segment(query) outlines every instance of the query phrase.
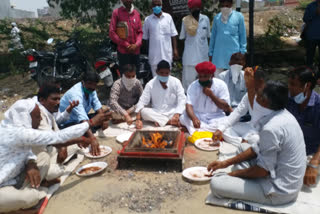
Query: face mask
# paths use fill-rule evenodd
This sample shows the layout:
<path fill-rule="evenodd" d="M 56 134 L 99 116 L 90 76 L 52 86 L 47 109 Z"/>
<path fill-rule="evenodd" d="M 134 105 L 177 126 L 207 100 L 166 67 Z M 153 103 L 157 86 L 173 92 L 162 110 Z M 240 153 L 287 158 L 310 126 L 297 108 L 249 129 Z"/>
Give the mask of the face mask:
<path fill-rule="evenodd" d="M 254 124 L 263 117 L 267 115 L 268 115 L 273 112 L 272 110 L 264 107 L 259 104 L 256 100 L 256 97 L 254 100 L 253 110 L 251 116 L 251 124 L 255 125 Z"/>
<path fill-rule="evenodd" d="M 157 15 L 161 13 L 162 9 L 162 6 L 156 6 L 152 8 L 155 15 L 156 14 Z"/>
<path fill-rule="evenodd" d="M 232 75 L 232 80 L 235 85 L 238 82 L 239 78 L 240 75 L 243 67 L 242 65 L 235 64 L 230 66 L 230 70 Z"/>
<path fill-rule="evenodd" d="M 130 78 L 127 78 L 124 74 L 122 77 L 122 82 L 127 90 L 130 91 L 131 91 L 134 86 L 136 81 L 136 77 L 132 78 L 128 79 Z"/>
<path fill-rule="evenodd" d="M 221 16 L 221 21 L 226 24 L 228 21 L 229 17 L 232 12 L 232 8 L 224 7 L 222 9 L 221 7 L 222 18 Z"/>
<path fill-rule="evenodd" d="M 300 93 L 294 97 L 294 101 L 298 104 L 302 104 L 307 98 L 308 97 L 304 95 L 304 92 L 302 92 Z M 305 83 L 304 89 L 305 91 L 306 85 Z"/>
<path fill-rule="evenodd" d="M 167 83 L 169 78 L 169 76 L 161 76 L 157 75 L 158 80 L 163 83 Z"/>
<path fill-rule="evenodd" d="M 94 91 L 88 89 L 84 87 L 83 86 L 83 90 L 85 94 L 89 95 L 93 93 Z"/>
<path fill-rule="evenodd" d="M 210 86 L 212 82 L 211 78 L 210 80 L 204 81 L 199 81 L 199 83 L 201 86 L 205 88 L 206 87 Z"/>
<path fill-rule="evenodd" d="M 195 18 L 198 18 L 200 14 L 200 10 L 195 10 L 192 12 L 192 16 Z"/>

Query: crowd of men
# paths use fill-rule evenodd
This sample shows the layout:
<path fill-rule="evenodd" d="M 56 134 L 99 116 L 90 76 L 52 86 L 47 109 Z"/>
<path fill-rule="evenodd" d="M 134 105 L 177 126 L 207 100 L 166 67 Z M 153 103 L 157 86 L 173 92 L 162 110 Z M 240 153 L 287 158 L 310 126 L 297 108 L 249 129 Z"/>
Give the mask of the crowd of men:
<path fill-rule="evenodd" d="M 117 45 L 122 78 L 115 82 L 112 88 L 108 107 L 103 107 L 97 95 L 96 89 L 100 78 L 95 72 L 86 72 L 83 80 L 72 87 L 61 98 L 60 85 L 48 82 L 41 86 L 36 97 L 17 101 L 5 114 L 0 127 L 0 212 L 6 212 L 29 208 L 37 204 L 46 194 L 49 186 L 60 182 L 59 178 L 64 172 L 64 163 L 81 147 L 91 146 L 91 153 L 97 157 L 100 153 L 99 143 L 94 134 L 97 130 L 99 137 L 104 137 L 103 130 L 107 129 L 110 121 L 114 124 L 125 122 L 130 125 L 135 124 L 136 129 L 141 129 L 147 121 L 157 127 L 176 126 L 192 135 L 196 132 L 204 131 L 213 133 L 215 137 L 226 135 L 233 137 L 241 137 L 242 142 L 238 144 L 237 155 L 224 161 L 214 161 L 208 165 L 208 170 L 213 173 L 218 169 L 234 166 L 229 174 L 218 173 L 212 177 L 211 190 L 213 195 L 220 198 L 230 198 L 255 202 L 270 205 L 282 205 L 296 200 L 302 185 L 316 185 L 320 161 L 320 95 L 314 91 L 317 81 L 316 72 L 307 67 L 300 67 L 290 72 L 288 85 L 270 79 L 267 72 L 261 67 L 245 68 L 246 32 L 242 14 L 232 10 L 232 0 L 220 0 L 221 12 L 215 16 L 211 34 L 209 18 L 199 12 L 202 7 L 201 0 L 189 0 L 188 4 L 191 14 L 183 18 L 180 39 L 185 39 L 185 47 L 183 55 L 183 73 L 182 82 L 171 74 L 172 60 L 178 57 L 176 36 L 178 35 L 173 20 L 169 14 L 162 12 L 162 0 L 152 0 L 153 14 L 147 17 L 142 27 L 139 12 L 135 10 L 131 0 L 122 0 L 123 6 L 113 11 L 110 27 L 110 37 Z M 144 88 L 136 76 L 136 72 L 139 68 L 139 55 L 143 39 L 149 42 L 149 61 L 154 77 Z M 319 19 L 318 8 L 313 16 Z"/>

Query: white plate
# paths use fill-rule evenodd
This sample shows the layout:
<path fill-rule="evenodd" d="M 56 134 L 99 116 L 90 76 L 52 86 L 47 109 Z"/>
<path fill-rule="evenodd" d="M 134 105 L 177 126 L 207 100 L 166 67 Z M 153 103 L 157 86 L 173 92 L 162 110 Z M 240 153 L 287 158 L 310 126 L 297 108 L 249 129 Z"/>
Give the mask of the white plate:
<path fill-rule="evenodd" d="M 208 177 L 204 175 L 208 174 L 206 175 L 210 174 L 209 173 L 206 167 L 202 167 L 198 166 L 197 167 L 193 167 L 185 169 L 182 173 L 182 176 L 189 180 L 194 181 L 207 181 L 211 180 L 212 177 Z"/>
<path fill-rule="evenodd" d="M 122 134 L 116 137 L 116 141 L 121 144 L 124 143 L 124 142 L 129 140 L 133 133 L 125 133 L 123 134 Z"/>
<path fill-rule="evenodd" d="M 83 150 L 84 154 L 87 158 L 96 159 L 102 158 L 107 156 L 108 155 L 112 152 L 112 148 L 108 146 L 100 145 L 100 148 L 101 152 L 100 156 L 94 156 L 90 153 L 91 147 L 89 146 L 88 148 L 84 149 Z"/>
<path fill-rule="evenodd" d="M 209 144 L 213 142 L 211 138 L 201 138 L 203 139 L 198 139 L 195 143 L 196 148 L 201 149 L 199 150 L 210 151 L 214 151 L 219 150 L 219 146 L 210 146 Z"/>
<path fill-rule="evenodd" d="M 76 171 L 76 175 L 80 176 L 81 177 L 86 177 L 94 175 L 99 173 L 105 169 L 108 165 L 106 162 L 96 162 L 92 163 L 85 165 L 81 167 Z M 100 169 L 94 172 L 87 174 L 80 174 L 79 172 L 84 169 L 89 167 L 99 167 Z"/>

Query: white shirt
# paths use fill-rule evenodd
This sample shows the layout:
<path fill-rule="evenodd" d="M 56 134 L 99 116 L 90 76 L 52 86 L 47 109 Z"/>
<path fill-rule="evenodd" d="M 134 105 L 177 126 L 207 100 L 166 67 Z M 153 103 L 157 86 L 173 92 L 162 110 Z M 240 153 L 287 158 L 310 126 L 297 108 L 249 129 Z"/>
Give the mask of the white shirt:
<path fill-rule="evenodd" d="M 4 128 L 0 128 L 0 137 L 1 135 L 0 144 L 0 187 L 10 185 L 15 185 L 16 183 L 15 178 L 21 173 L 25 166 L 28 160 L 36 158 L 31 151 L 32 147 L 44 146 L 49 145 L 63 143 L 67 141 L 75 138 L 80 137 L 87 131 L 89 127 L 88 123 L 81 123 L 81 124 L 73 126 L 57 132 L 51 131 L 42 131 L 38 130 L 19 127 Z"/>
<path fill-rule="evenodd" d="M 178 114 L 182 114 L 185 109 L 186 99 L 182 85 L 179 79 L 169 75 L 169 79 L 167 83 L 167 89 L 164 89 L 160 83 L 156 76 L 150 81 L 149 81 L 144 90 L 137 105 L 136 110 L 137 114 L 139 112 L 146 106 L 151 102 L 153 110 L 159 113 L 166 115 L 170 115 L 178 113 Z"/>
<path fill-rule="evenodd" d="M 149 61 L 150 65 L 157 65 L 161 60 L 165 60 L 171 64 L 173 56 L 172 43 L 171 38 L 178 35 L 177 31 L 172 18 L 170 14 L 162 12 L 162 14 L 159 18 L 153 14 L 147 17 L 146 18 L 143 27 L 143 40 L 149 40 Z"/>
<path fill-rule="evenodd" d="M 224 111 L 216 106 L 216 105 L 212 100 L 212 99 L 203 93 L 203 87 L 200 85 L 198 80 L 195 80 L 189 87 L 187 93 L 187 104 L 193 105 L 193 109 L 195 113 L 203 115 L 206 115 L 207 118 L 214 118 L 216 117 L 225 116 L 225 115 Z M 214 95 L 230 104 L 230 99 L 229 92 L 227 86 L 222 80 L 215 78 L 212 79 L 212 83 L 211 90 L 213 91 Z"/>
<path fill-rule="evenodd" d="M 205 61 L 209 61 L 209 57 L 208 54 L 209 50 L 208 39 L 211 35 L 210 26 L 210 22 L 208 17 L 204 15 L 200 14 L 198 27 L 196 36 L 190 36 L 186 31 L 184 23 L 182 21 L 182 25 L 179 40 L 185 39 L 185 44 L 182 62 L 183 62 L 183 65 L 197 65 L 197 64 Z"/>

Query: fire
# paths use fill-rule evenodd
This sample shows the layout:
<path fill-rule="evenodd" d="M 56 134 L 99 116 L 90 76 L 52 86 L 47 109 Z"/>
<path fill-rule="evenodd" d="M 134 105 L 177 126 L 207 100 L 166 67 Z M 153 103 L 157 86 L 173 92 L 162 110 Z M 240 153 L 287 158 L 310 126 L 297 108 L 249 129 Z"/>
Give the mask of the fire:
<path fill-rule="evenodd" d="M 155 133 L 150 134 L 150 138 L 152 139 L 147 139 L 146 141 L 145 137 L 142 137 L 142 143 L 143 147 L 150 148 L 164 148 L 168 146 L 168 142 L 163 139 L 163 135 L 157 132 Z"/>

